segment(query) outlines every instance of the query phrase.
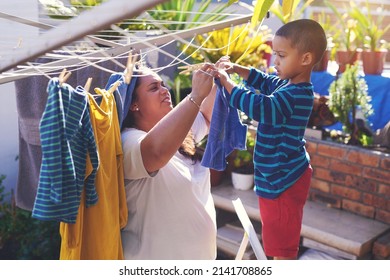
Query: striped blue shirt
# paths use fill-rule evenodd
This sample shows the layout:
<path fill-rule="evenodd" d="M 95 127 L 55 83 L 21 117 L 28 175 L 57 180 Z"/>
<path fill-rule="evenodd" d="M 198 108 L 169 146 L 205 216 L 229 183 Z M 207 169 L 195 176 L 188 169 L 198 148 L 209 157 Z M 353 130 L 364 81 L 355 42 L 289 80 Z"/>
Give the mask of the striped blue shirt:
<path fill-rule="evenodd" d="M 305 148 L 304 134 L 312 110 L 314 98 L 312 83 L 287 84 L 288 80 L 282 80 L 275 76 L 266 74 L 252 67 L 249 76 L 244 86 L 234 87 L 231 94 L 230 105 L 242 111 L 250 118 L 259 122 L 256 135 L 256 143 L 254 155 L 255 175 L 255 188 L 258 196 L 266 198 L 275 198 L 295 183 L 309 166 L 310 158 Z"/>
<path fill-rule="evenodd" d="M 89 114 L 88 99 L 86 93 L 82 87 L 73 88 L 67 84 L 60 86 L 58 78 L 52 78 L 48 84 L 48 99 L 41 119 L 39 128 L 41 141 L 42 155 L 42 161 L 36 197 L 32 213 L 32 217 L 42 220 L 53 220 L 71 223 L 75 223 L 81 198 L 81 194 L 85 184 L 87 207 L 97 203 L 98 198 L 94 183 L 99 161 L 97 149 Z M 90 174 L 86 174 L 86 169 L 87 153 L 94 169 Z"/>

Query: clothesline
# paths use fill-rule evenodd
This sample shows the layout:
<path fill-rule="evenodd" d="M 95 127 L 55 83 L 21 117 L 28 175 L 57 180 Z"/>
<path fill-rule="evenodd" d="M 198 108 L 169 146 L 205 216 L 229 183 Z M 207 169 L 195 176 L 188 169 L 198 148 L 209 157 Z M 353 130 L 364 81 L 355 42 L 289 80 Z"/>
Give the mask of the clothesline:
<path fill-rule="evenodd" d="M 249 22 L 251 15 L 234 15 L 235 17 L 218 22 L 214 22 L 203 26 L 201 22 L 199 27 L 192 28 L 188 30 L 163 30 L 164 34 L 151 37 L 142 38 L 133 35 L 127 30 L 123 30 L 120 37 L 122 41 L 108 41 L 95 36 L 87 35 L 83 41 L 74 41 L 73 43 L 84 44 L 88 50 L 84 53 L 77 50 L 78 45 L 63 45 L 60 49 L 62 57 L 58 56 L 59 50 L 49 49 L 42 57 L 52 57 L 54 61 L 43 65 L 36 65 L 31 60 L 29 64 L 17 63 L 14 69 L 6 71 L 0 74 L 0 84 L 5 83 L 29 76 L 45 73 L 48 74 L 57 74 L 65 67 L 71 69 L 79 69 L 91 65 L 93 66 L 100 62 L 125 56 L 131 51 L 142 52 L 143 54 L 155 51 L 162 53 L 173 58 L 173 61 L 154 70 L 159 71 L 165 67 L 170 67 L 175 66 L 180 63 L 189 64 L 185 61 L 190 57 L 180 58 L 177 56 L 173 57 L 169 54 L 163 51 L 163 47 L 174 40 L 179 40 L 183 43 L 187 44 L 187 49 L 189 46 L 194 47 L 199 51 L 202 47 L 205 51 L 216 50 L 203 48 L 204 42 L 201 46 L 193 44 L 196 34 L 202 34 L 223 28 Z M 46 24 L 41 25 L 47 32 L 40 36 L 39 40 L 43 37 L 47 37 L 48 32 L 53 32 L 57 33 L 61 26 L 56 27 Z M 161 21 L 154 20 L 153 24 L 160 26 L 167 22 Z M 112 32 L 118 32 L 118 27 L 112 28 Z M 229 48 L 229 45 L 222 46 L 218 49 Z M 101 70 L 110 72 L 109 68 Z M 32 21 L 26 24 L 37 24 Z M 95 44 L 104 44 L 104 46 L 98 46 Z M 192 38 L 189 42 L 184 39 Z M 229 16 L 233 16 L 229 13 L 225 14 Z M 0 61 L 0 71 L 2 64 Z M 31 55 L 28 60 L 32 58 Z M 71 22 L 65 24 L 70 24 Z"/>
<path fill-rule="evenodd" d="M 61 71 L 65 67 L 69 68 L 78 64 L 81 57 L 88 61 L 93 61 L 100 57 L 107 57 L 114 58 L 126 54 L 130 51 L 135 51 L 143 49 L 147 46 L 150 47 L 151 45 L 156 46 L 164 44 L 171 41 L 176 38 L 185 38 L 192 37 L 196 34 L 201 34 L 233 25 L 242 24 L 246 23 L 250 20 L 250 16 L 245 16 L 214 23 L 205 26 L 194 28 L 191 30 L 181 30 L 171 34 L 165 34 L 145 39 L 146 40 L 135 41 L 125 45 L 119 45 L 115 47 L 106 49 L 101 48 L 101 49 L 78 56 L 70 55 L 66 58 L 48 63 L 45 66 L 53 69 L 57 67 L 57 71 Z M 25 77 L 26 75 L 37 74 L 34 70 L 28 67 L 24 69 L 18 69 L 13 71 L 3 72 L 0 76 L 0 84 L 16 80 Z M 160 50 L 161 48 L 156 47 L 156 50 Z"/>

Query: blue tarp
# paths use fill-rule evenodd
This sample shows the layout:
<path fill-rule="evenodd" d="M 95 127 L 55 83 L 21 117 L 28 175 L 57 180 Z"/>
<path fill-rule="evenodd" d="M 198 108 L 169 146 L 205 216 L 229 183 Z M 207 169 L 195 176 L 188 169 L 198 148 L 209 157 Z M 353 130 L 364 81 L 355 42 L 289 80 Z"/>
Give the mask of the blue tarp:
<path fill-rule="evenodd" d="M 362 76 L 365 80 L 367 84 L 368 88 L 368 92 L 372 99 L 371 103 L 374 111 L 373 115 L 367 117 L 373 131 L 383 128 L 390 120 L 390 77 L 382 75 L 366 75 Z M 335 76 L 328 72 L 313 72 L 311 78 L 314 88 L 315 92 L 321 95 L 327 95 L 329 94 L 328 90 L 330 85 L 334 80 Z M 341 129 L 341 124 L 337 124 L 327 128 Z"/>

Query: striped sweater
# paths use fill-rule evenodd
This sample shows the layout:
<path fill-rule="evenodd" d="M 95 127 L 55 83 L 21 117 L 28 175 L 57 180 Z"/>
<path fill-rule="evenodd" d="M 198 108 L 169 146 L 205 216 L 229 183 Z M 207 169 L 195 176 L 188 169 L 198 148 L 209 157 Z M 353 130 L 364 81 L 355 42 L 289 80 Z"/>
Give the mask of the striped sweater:
<path fill-rule="evenodd" d="M 312 83 L 287 84 L 288 80 L 282 80 L 277 77 L 266 74 L 256 69 L 251 68 L 249 76 L 244 86 L 235 86 L 231 93 L 230 105 L 242 111 L 250 118 L 259 122 L 257 130 L 254 158 L 255 172 L 255 189 L 258 196 L 271 199 L 277 197 L 299 179 L 309 165 L 310 159 L 305 147 L 304 133 L 311 113 L 314 99 Z M 254 89 L 259 90 L 257 94 Z"/>
<path fill-rule="evenodd" d="M 98 198 L 94 183 L 99 161 L 97 149 L 90 119 L 87 95 L 82 87 L 73 88 L 65 83 L 60 87 L 58 78 L 52 78 L 48 85 L 48 100 L 42 116 L 39 129 L 40 133 L 42 152 L 42 161 L 39 178 L 37 193 L 32 213 L 32 217 L 42 220 L 52 220 L 75 223 L 78 212 L 82 192 L 85 182 L 86 200 L 87 206 L 96 204 Z M 86 174 L 86 168 L 87 154 L 93 166 L 91 174 Z"/>

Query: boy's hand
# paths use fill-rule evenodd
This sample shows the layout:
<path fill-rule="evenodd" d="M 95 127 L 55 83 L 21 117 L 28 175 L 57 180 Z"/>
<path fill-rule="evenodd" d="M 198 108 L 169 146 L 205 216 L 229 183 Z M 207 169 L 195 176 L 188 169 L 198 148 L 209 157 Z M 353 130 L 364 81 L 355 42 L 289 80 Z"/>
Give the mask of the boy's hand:
<path fill-rule="evenodd" d="M 235 73 L 234 72 L 234 63 L 231 62 L 229 56 L 222 56 L 215 64 L 215 66 L 219 69 L 226 71 L 226 73 L 231 74 Z"/>
<path fill-rule="evenodd" d="M 216 77 L 217 78 L 218 78 L 222 86 L 227 90 L 230 95 L 232 91 L 232 90 L 236 85 L 230 78 L 228 73 L 224 70 L 219 68 Z"/>

